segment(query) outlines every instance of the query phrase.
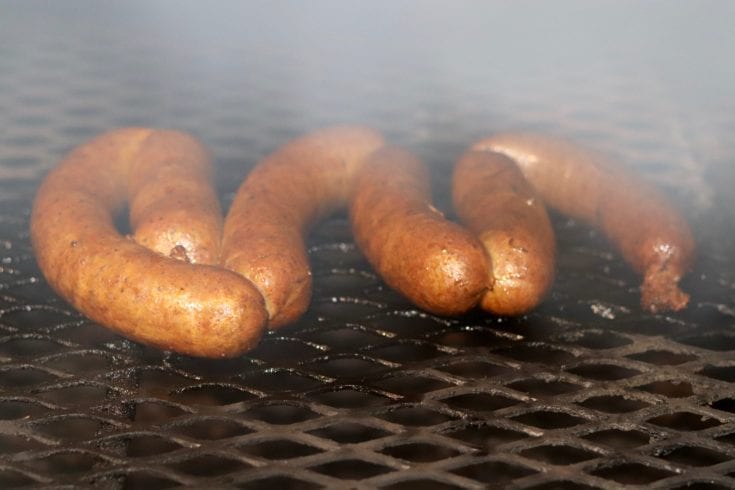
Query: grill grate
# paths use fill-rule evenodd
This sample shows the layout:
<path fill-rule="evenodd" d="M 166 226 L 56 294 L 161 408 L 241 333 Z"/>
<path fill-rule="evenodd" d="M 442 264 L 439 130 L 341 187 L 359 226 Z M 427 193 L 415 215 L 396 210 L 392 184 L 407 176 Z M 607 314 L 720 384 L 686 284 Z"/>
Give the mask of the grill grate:
<path fill-rule="evenodd" d="M 670 488 L 732 488 L 735 484 L 735 279 L 731 161 L 735 146 L 718 137 L 732 134 L 734 107 L 676 99 L 675 91 L 639 60 L 620 56 L 562 71 L 550 63 L 505 78 L 490 67 L 466 66 L 450 81 L 406 34 L 394 55 L 383 58 L 356 44 L 370 35 L 351 31 L 354 25 L 322 27 L 313 18 L 299 25 L 298 43 L 278 41 L 292 23 L 268 33 L 243 34 L 220 17 L 200 19 L 218 34 L 200 35 L 193 25 L 158 6 L 141 20 L 142 3 L 98 11 L 48 6 L 45 16 L 20 3 L 0 18 L 0 254 L 0 487 L 90 485 L 105 488 L 163 488 L 185 484 L 198 487 L 439 489 L 505 487 L 544 489 L 618 488 L 625 484 Z M 355 248 L 345 216 L 335 217 L 315 230 L 308 245 L 315 276 L 314 304 L 299 324 L 268 335 L 249 355 L 226 361 L 199 360 L 157 351 L 127 341 L 84 319 L 49 289 L 36 266 L 28 238 L 29 205 L 42 176 L 68 149 L 106 128 L 135 124 L 175 127 L 194 132 L 215 152 L 219 189 L 225 209 L 240 181 L 260 156 L 307 129 L 342 121 L 361 121 L 384 130 L 391 141 L 417 151 L 433 168 L 438 207 L 449 209 L 447 174 L 453 158 L 474 138 L 493 131 L 519 127 L 562 133 L 622 155 L 682 204 L 701 242 L 699 263 L 685 285 L 692 293 L 692 307 L 678 315 L 648 315 L 638 309 L 637 280 L 595 231 L 554 215 L 559 244 L 559 274 L 550 299 L 533 314 L 513 320 L 474 313 L 455 320 L 426 315 L 386 288 Z M 362 60 L 337 73 L 319 72 L 329 58 L 345 64 L 348 53 Z M 171 14 L 172 33 L 158 32 L 152 24 Z M 347 36 L 345 45 L 326 41 L 330 34 Z"/>

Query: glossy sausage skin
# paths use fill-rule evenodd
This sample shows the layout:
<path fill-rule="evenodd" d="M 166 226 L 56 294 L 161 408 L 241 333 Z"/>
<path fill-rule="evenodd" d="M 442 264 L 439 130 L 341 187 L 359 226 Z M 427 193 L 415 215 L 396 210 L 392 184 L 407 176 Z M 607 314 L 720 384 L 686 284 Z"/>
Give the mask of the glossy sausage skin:
<path fill-rule="evenodd" d="M 128 197 L 130 209 L 130 221 L 135 240 L 142 245 L 166 255 L 193 263 L 216 265 L 219 261 L 220 247 L 223 221 L 218 199 L 212 183 L 212 162 L 206 150 L 193 138 L 180 132 L 159 130 L 150 133 L 133 158 L 129 159 L 128 182 Z"/>
<path fill-rule="evenodd" d="M 487 273 L 487 258 L 480 242 L 462 227 L 445 219 L 431 204 L 429 176 L 424 164 L 406 151 L 395 147 L 386 147 L 372 154 L 358 175 L 350 205 L 350 216 L 355 240 L 369 261 L 387 283 L 424 310 L 441 315 L 454 315 L 463 313 L 475 306 L 490 285 Z"/>
<path fill-rule="evenodd" d="M 536 307 L 545 297 L 553 282 L 555 265 L 555 241 L 552 227 L 544 206 L 513 161 L 501 154 L 487 151 L 468 151 L 458 161 L 454 170 L 452 192 L 454 207 L 460 219 L 482 242 L 490 259 L 488 270 L 490 289 L 483 295 L 480 306 L 485 310 L 500 315 L 520 315 Z"/>
<path fill-rule="evenodd" d="M 601 229 L 635 270 L 643 276 L 641 303 L 644 309 L 653 312 L 683 309 L 688 302 L 689 296 L 678 288 L 678 282 L 691 266 L 694 249 L 694 241 L 688 224 L 659 191 L 631 173 L 596 153 L 559 139 L 533 134 L 517 134 L 509 133 L 496 135 L 476 143 L 473 148 L 477 150 L 499 152 L 514 160 L 545 202 L 561 212 Z"/>
<path fill-rule="evenodd" d="M 262 297 L 251 283 L 237 274 L 217 267 L 187 263 L 201 260 L 209 262 L 216 253 L 218 216 L 210 216 L 195 222 L 191 232 L 186 232 L 190 217 L 177 220 L 176 204 L 191 201 L 190 191 L 205 199 L 205 209 L 213 210 L 214 203 L 206 204 L 207 196 L 214 196 L 214 191 L 205 188 L 209 179 L 199 180 L 208 174 L 210 165 L 205 152 L 191 137 L 178 132 L 131 128 L 106 133 L 78 147 L 46 177 L 38 192 L 31 215 L 31 238 L 39 265 L 50 285 L 63 297 L 86 316 L 136 341 L 195 356 L 214 357 L 234 356 L 254 346 L 266 325 L 266 313 Z M 134 225 L 144 229 L 154 229 L 150 243 L 159 248 L 157 253 L 120 234 L 114 224 L 114 217 L 130 198 Z M 170 193 L 147 188 L 161 179 L 170 185 Z M 204 235 L 204 254 L 197 249 L 198 235 Z M 146 231 L 140 240 L 148 243 L 150 235 Z M 164 172 L 155 170 L 156 163 L 163 163 Z M 166 239 L 158 240 L 155 236 L 162 233 Z M 167 233 L 172 227 L 177 233 Z M 180 235 L 187 238 L 179 243 Z M 146 182 L 152 175 L 153 183 Z"/>
<path fill-rule="evenodd" d="M 264 298 L 269 317 L 269 328 L 276 328 L 294 321 L 307 310 L 311 296 L 311 273 L 303 237 L 317 220 L 345 205 L 352 188 L 355 174 L 370 153 L 384 144 L 382 136 L 369 128 L 344 126 L 323 129 L 293 140 L 268 156 L 253 169 L 239 189 L 225 220 L 223 239 L 223 265 L 249 279 L 258 289 Z"/>

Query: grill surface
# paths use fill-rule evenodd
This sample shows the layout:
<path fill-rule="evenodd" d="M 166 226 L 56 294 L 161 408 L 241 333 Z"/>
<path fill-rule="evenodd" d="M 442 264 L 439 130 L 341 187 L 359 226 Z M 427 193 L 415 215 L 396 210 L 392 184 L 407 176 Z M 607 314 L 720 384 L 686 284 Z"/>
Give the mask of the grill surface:
<path fill-rule="evenodd" d="M 163 488 L 185 484 L 199 487 L 440 489 L 501 487 L 578 489 L 646 485 L 656 488 L 735 488 L 735 198 L 735 112 L 731 58 L 733 6 L 725 3 L 579 3 L 491 5 L 396 2 L 386 5 L 220 3 L 217 13 L 187 2 L 101 4 L 90 2 L 1 2 L 0 15 L 0 487 L 89 485 L 102 488 Z M 83 318 L 49 289 L 35 263 L 28 239 L 28 213 L 39 180 L 69 149 L 101 131 L 126 124 L 171 127 L 193 131 L 215 152 L 218 187 L 225 209 L 239 183 L 259 158 L 294 136 L 320 126 L 344 122 L 365 123 L 385 131 L 391 141 L 415 151 L 432 166 L 437 205 L 450 213 L 447 177 L 454 158 L 475 138 L 498 130 L 529 129 L 569 136 L 622 157 L 676 200 L 691 221 L 700 246 L 698 263 L 684 285 L 692 294 L 691 308 L 677 315 L 644 315 L 638 307 L 637 279 L 593 230 L 555 215 L 560 252 L 558 277 L 549 301 L 527 317 L 503 320 L 478 313 L 449 321 L 421 313 L 382 284 L 354 246 L 346 219 L 338 215 L 314 231 L 309 244 L 316 282 L 312 308 L 297 325 L 267 336 L 255 351 L 230 361 L 204 361 L 161 352 L 129 342 Z"/>

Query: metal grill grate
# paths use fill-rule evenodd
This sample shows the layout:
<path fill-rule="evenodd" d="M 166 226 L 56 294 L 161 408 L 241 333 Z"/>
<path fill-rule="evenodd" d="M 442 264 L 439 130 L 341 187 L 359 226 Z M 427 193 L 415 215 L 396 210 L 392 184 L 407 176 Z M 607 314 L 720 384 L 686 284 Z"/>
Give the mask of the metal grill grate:
<path fill-rule="evenodd" d="M 0 15 L 0 355 L 0 487 L 90 485 L 105 488 L 163 488 L 180 485 L 202 487 L 439 489 L 505 487 L 544 489 L 618 488 L 625 484 L 670 488 L 732 488 L 735 484 L 735 286 L 732 143 L 735 108 L 727 97 L 683 98 L 641 59 L 611 54 L 602 62 L 521 66 L 506 77 L 489 65 L 439 62 L 453 74 L 438 70 L 428 47 L 394 27 L 395 54 L 359 45 L 374 38 L 349 23 L 323 27 L 316 14 L 299 23 L 286 15 L 271 34 L 256 24 L 277 14 L 277 8 L 234 10 L 253 16 L 254 34 L 241 33 L 235 24 L 184 3 L 198 21 L 182 19 L 183 14 L 137 4 L 91 12 L 86 2 L 46 7 L 50 12 L 15 2 Z M 438 207 L 449 209 L 447 177 L 453 158 L 474 138 L 499 129 L 528 128 L 565 134 L 620 154 L 682 203 L 701 243 L 698 267 L 685 284 L 692 293 L 692 307 L 678 315 L 646 315 L 638 307 L 637 279 L 594 231 L 555 215 L 560 250 L 558 279 L 547 303 L 526 318 L 504 319 L 477 314 L 446 320 L 421 313 L 384 286 L 354 246 L 346 219 L 338 216 L 316 229 L 309 241 L 316 286 L 311 310 L 296 326 L 268 335 L 256 350 L 233 361 L 207 361 L 163 353 L 131 343 L 84 319 L 49 289 L 36 266 L 28 238 L 28 216 L 33 194 L 43 174 L 70 148 L 102 130 L 132 124 L 175 127 L 195 132 L 214 151 L 224 208 L 256 160 L 291 137 L 318 126 L 343 121 L 363 122 L 384 130 L 391 141 L 416 151 L 433 167 Z M 432 26 L 438 20 L 416 13 Z M 344 36 L 345 43 L 332 42 L 330 36 Z M 289 42 L 280 37 L 296 28 Z M 202 35 L 197 22 L 211 29 Z M 352 18 L 341 10 L 337 20 Z"/>

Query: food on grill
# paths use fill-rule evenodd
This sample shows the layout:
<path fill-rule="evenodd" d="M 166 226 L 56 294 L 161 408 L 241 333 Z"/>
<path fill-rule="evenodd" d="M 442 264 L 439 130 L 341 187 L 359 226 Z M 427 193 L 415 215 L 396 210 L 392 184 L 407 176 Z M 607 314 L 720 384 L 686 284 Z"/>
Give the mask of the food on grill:
<path fill-rule="evenodd" d="M 462 227 L 445 219 L 431 204 L 429 174 L 423 163 L 406 151 L 395 147 L 386 147 L 372 154 L 356 178 L 355 190 L 350 203 L 350 214 L 355 241 L 373 266 L 387 283 L 420 307 L 436 314 L 453 315 L 462 313 L 475 306 L 490 285 L 487 273 L 487 258 L 480 242 Z"/>
<path fill-rule="evenodd" d="M 128 165 L 128 193 L 131 226 L 134 231 L 135 241 L 157 252 L 193 263 L 218 265 L 222 230 L 222 215 L 218 198 L 211 181 L 212 163 L 204 148 L 191 137 L 181 133 L 171 131 L 129 130 L 145 139 L 138 144 L 134 142 L 136 135 L 130 134 L 131 153 L 120 155 L 123 165 Z M 125 139 L 126 131 L 120 131 L 120 138 Z"/>
<path fill-rule="evenodd" d="M 454 169 L 452 193 L 454 207 L 460 219 L 481 241 L 489 257 L 488 269 L 490 288 L 483 295 L 480 306 L 485 310 L 500 315 L 518 315 L 531 310 L 543 300 L 553 282 L 555 265 L 555 242 L 554 233 L 543 203 L 512 160 L 501 154 L 487 151 L 467 151 L 458 161 Z"/>
<path fill-rule="evenodd" d="M 381 134 L 363 127 L 333 127 L 311 133 L 286 144 L 259 163 L 240 187 L 224 223 L 211 181 L 211 163 L 205 149 L 191 136 L 173 131 L 131 128 L 108 132 L 76 148 L 49 174 L 39 190 L 31 214 L 31 237 L 39 265 L 51 286 L 86 316 L 136 341 L 194 356 L 225 357 L 237 355 L 256 345 L 265 329 L 293 323 L 308 307 L 311 294 L 311 274 L 303 237 L 315 222 L 348 203 L 356 241 L 386 282 L 428 311 L 443 315 L 461 314 L 477 304 L 494 313 L 512 315 L 530 310 L 543 298 L 553 279 L 555 244 L 548 218 L 535 193 L 560 211 L 600 227 L 638 272 L 643 273 L 642 305 L 650 311 L 684 308 L 689 298 L 676 285 L 690 265 L 694 244 L 687 224 L 655 190 L 599 156 L 565 142 L 541 136 L 509 134 L 483 139 L 459 160 L 454 175 L 454 201 L 459 215 L 476 235 L 447 220 L 430 205 L 429 173 L 423 164 L 404 149 L 386 146 Z M 129 204 L 133 237 L 122 237 L 113 220 Z"/>
<path fill-rule="evenodd" d="M 647 311 L 681 310 L 688 302 L 689 296 L 679 289 L 678 282 L 690 268 L 694 251 L 694 242 L 687 222 L 656 189 L 602 156 L 565 141 L 541 135 L 508 133 L 496 135 L 480 141 L 473 146 L 474 150 L 499 152 L 513 159 L 546 203 L 560 212 L 600 228 L 632 267 L 643 276 L 641 304 Z"/>
<path fill-rule="evenodd" d="M 31 215 L 31 237 L 38 262 L 49 283 L 57 292 L 88 317 L 132 339 L 155 346 L 197 356 L 218 357 L 232 356 L 255 346 L 266 324 L 266 313 L 262 296 L 246 278 L 223 268 L 193 263 L 216 261 L 220 216 L 208 175 L 210 163 L 203 148 L 190 137 L 182 133 L 139 128 L 119 130 L 104 134 L 75 149 L 48 175 L 38 192 Z M 114 216 L 129 202 L 133 212 L 133 225 L 140 240 L 149 246 L 159 248 L 156 252 L 119 233 L 114 224 Z M 197 202 L 201 198 L 201 208 L 191 215 L 179 213 L 177 207 L 186 210 Z M 188 260 L 172 260 L 171 256 Z"/>
<path fill-rule="evenodd" d="M 344 207 L 351 191 L 355 173 L 364 162 L 367 155 L 384 144 L 383 138 L 373 130 L 357 127 L 334 127 L 311 133 L 288 143 L 267 157 L 253 170 L 239 189 L 225 221 L 223 240 L 223 265 L 251 280 L 264 297 L 269 317 L 269 328 L 275 328 L 293 322 L 308 308 L 311 295 L 311 275 L 303 236 L 314 222 L 340 207 Z"/>

